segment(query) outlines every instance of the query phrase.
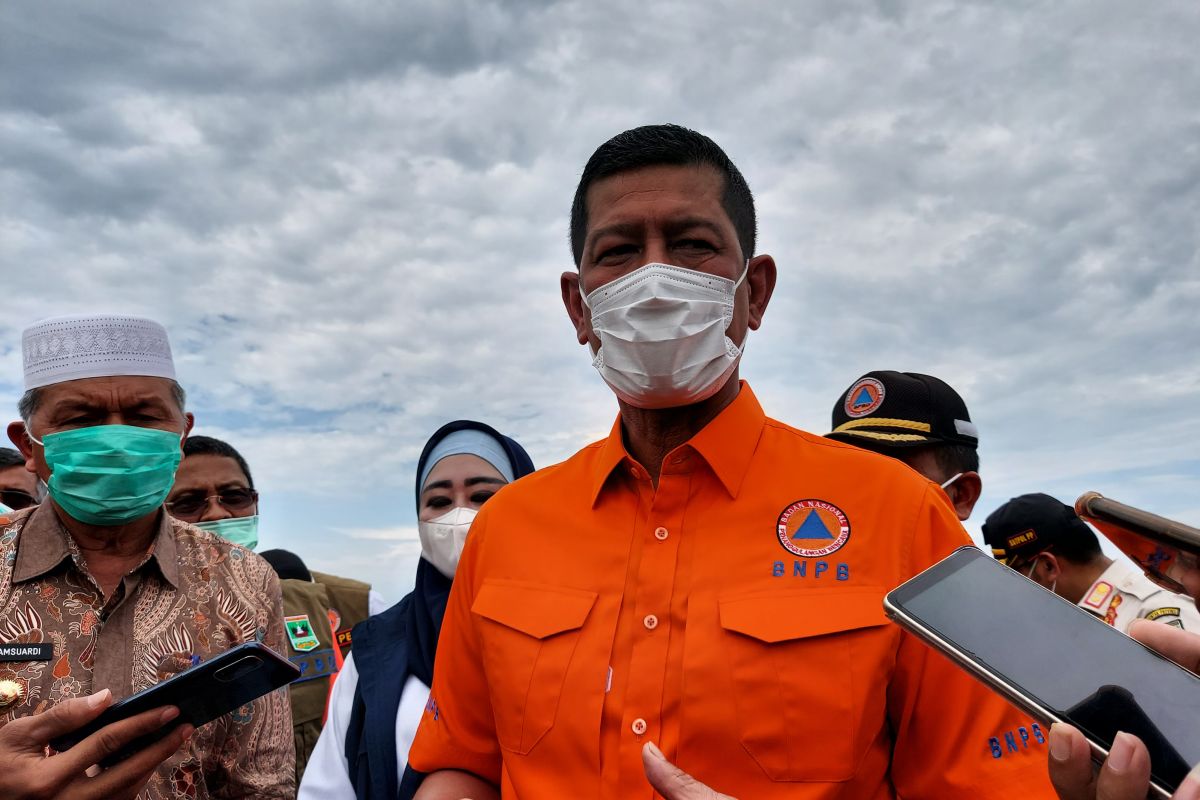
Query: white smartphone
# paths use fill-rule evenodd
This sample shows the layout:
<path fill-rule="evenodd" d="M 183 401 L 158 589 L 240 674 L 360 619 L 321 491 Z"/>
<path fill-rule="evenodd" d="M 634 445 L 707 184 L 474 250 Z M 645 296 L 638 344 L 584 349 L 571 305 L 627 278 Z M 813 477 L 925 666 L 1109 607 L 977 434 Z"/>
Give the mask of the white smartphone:
<path fill-rule="evenodd" d="M 1146 745 L 1151 755 L 1152 795 L 1168 799 L 1192 766 L 1200 762 L 1200 678 L 1154 652 L 1080 608 L 998 562 L 975 547 L 963 547 L 886 595 L 884 605 L 889 617 L 944 654 L 1036 719 L 1048 724 L 1066 721 L 1079 729 L 1089 741 L 1095 761 L 1102 761 L 1120 730 L 1137 735 Z"/>

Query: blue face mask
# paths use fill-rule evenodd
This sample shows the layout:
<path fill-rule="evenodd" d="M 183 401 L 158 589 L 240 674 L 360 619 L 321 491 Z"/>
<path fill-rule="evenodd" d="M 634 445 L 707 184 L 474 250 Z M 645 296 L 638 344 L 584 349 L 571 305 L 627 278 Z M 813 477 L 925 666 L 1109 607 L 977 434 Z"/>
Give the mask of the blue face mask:
<path fill-rule="evenodd" d="M 51 472 L 48 483 L 49 495 L 60 508 L 73 518 L 86 524 L 108 526 L 125 524 L 154 512 L 161 506 L 173 484 L 175 473 L 181 459 L 181 434 L 157 429 L 122 425 L 100 425 L 47 434 L 41 442 L 30 435 L 31 440 L 43 446 L 45 460 Z"/>
<path fill-rule="evenodd" d="M 235 517 L 205 522 L 191 523 L 196 527 L 210 531 L 227 540 L 251 550 L 255 550 L 258 543 L 258 514 L 245 517 Z"/>

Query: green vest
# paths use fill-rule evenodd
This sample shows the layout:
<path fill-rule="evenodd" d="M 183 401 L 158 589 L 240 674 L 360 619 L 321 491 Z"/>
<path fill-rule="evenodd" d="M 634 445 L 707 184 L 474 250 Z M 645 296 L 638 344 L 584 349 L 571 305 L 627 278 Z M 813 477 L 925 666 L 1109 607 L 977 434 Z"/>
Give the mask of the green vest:
<path fill-rule="evenodd" d="M 329 601 L 330 617 L 337 631 L 337 641 L 344 659 L 351 651 L 351 629 L 369 616 L 369 600 L 370 584 L 355 580 L 313 571 L 311 573 L 314 580 L 325 587 Z"/>
<path fill-rule="evenodd" d="M 330 677 L 337 668 L 334 656 L 334 635 L 330 623 L 329 598 L 324 584 L 294 579 L 286 579 L 281 582 L 289 660 L 301 669 L 301 676 L 289 686 L 296 754 L 296 777 L 298 785 L 309 757 L 320 733 L 327 699 L 331 685 Z"/>

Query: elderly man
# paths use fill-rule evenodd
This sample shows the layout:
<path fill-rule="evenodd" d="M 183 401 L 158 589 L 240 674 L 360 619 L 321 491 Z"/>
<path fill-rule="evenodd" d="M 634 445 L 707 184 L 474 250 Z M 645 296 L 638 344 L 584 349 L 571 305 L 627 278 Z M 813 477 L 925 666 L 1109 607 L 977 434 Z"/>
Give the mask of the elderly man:
<path fill-rule="evenodd" d="M 175 376 L 166 330 L 155 322 L 137 317 L 79 316 L 42 321 L 24 331 L 23 348 L 26 391 L 19 404 L 22 420 L 8 426 L 9 437 L 26 458 L 27 469 L 48 483 L 49 499 L 35 509 L 14 513 L 0 531 L 0 642 L 35 644 L 35 655 L 0 662 L 0 679 L 11 688 L 0 726 L 100 690 L 120 699 L 244 641 L 261 641 L 277 651 L 284 650 L 281 598 L 277 577 L 264 561 L 245 549 L 167 516 L 162 508 L 181 457 L 181 443 L 194 424 Z M 291 798 L 294 793 L 294 757 L 287 692 L 280 689 L 196 731 L 185 746 L 153 770 L 141 798 Z"/>
<path fill-rule="evenodd" d="M 668 766 L 672 762 L 714 788 L 749 800 L 857 798 L 1050 797 L 1043 732 L 955 666 L 886 622 L 882 609 L 883 593 L 969 541 L 941 491 L 903 464 L 769 420 L 737 371 L 748 333 L 760 327 L 775 284 L 776 262 L 755 253 L 754 199 L 738 169 L 711 139 L 674 125 L 628 130 L 598 148 L 584 169 L 571 213 L 571 237 L 577 269 L 561 276 L 562 295 L 576 335 L 618 400 L 620 412 L 608 438 L 499 492 L 476 516 L 448 602 L 429 701 L 409 758 L 411 767 L 431 774 L 416 796 L 425 800 L 508 797 L 634 798 L 711 796 Z M 1007 755 L 991 742 L 1023 727 L 1028 746 Z"/>

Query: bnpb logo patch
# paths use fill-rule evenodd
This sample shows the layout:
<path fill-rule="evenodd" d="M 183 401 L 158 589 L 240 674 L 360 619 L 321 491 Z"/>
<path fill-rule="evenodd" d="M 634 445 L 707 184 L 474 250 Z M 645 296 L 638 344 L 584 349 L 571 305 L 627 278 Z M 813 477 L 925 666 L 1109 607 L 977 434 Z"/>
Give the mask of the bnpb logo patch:
<path fill-rule="evenodd" d="M 860 380 L 853 385 L 847 393 L 844 403 L 845 413 L 851 418 L 860 418 L 868 415 L 878 409 L 884 400 L 885 392 L 884 385 L 878 379 L 868 377 Z"/>
<path fill-rule="evenodd" d="M 840 508 L 826 501 L 817 499 L 804 499 L 792 503 L 780 513 L 777 523 L 777 535 L 782 546 L 792 554 L 803 557 L 817 558 L 829 555 L 844 547 L 850 535 L 850 524 L 848 518 Z"/>

